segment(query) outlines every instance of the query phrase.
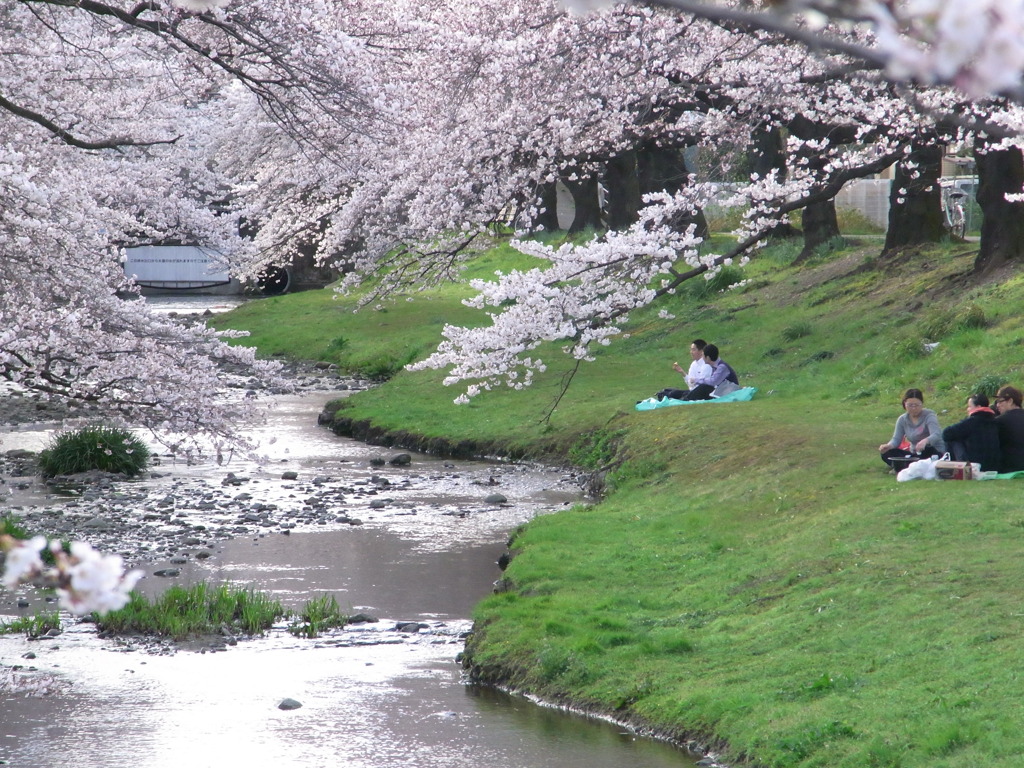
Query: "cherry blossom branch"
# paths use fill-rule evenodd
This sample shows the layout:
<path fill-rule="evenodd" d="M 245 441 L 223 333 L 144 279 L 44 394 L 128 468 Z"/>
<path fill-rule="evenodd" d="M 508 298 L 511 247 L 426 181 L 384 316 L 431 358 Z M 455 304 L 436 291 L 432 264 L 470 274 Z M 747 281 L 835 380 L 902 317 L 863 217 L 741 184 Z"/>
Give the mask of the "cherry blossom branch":
<path fill-rule="evenodd" d="M 145 141 L 132 139 L 128 137 L 115 137 L 98 141 L 90 141 L 79 138 L 39 113 L 18 105 L 0 94 L 0 108 L 12 114 L 35 123 L 48 131 L 65 143 L 76 148 L 88 150 L 117 149 L 129 147 L 146 147 L 164 144 L 175 144 L 182 137 L 178 136 L 171 139 Z"/>

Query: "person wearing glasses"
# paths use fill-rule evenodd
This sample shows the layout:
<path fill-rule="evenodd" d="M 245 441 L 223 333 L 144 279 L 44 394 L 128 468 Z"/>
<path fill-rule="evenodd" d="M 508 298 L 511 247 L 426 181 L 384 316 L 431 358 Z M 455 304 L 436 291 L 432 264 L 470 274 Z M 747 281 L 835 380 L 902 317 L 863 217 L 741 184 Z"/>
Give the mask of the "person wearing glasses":
<path fill-rule="evenodd" d="M 1024 411 L 1021 406 L 1023 394 L 1019 389 L 1011 386 L 1004 386 L 999 389 L 994 402 L 998 415 L 996 421 L 999 436 L 1002 459 L 1000 471 L 1004 473 L 1024 470 Z"/>
<path fill-rule="evenodd" d="M 924 408 L 924 396 L 920 389 L 911 388 L 905 391 L 902 402 L 904 413 L 898 418 L 892 438 L 878 447 L 882 460 L 894 470 L 904 468 L 907 458 L 914 459 L 927 458 L 934 455 L 942 455 L 946 449 L 936 414 L 933 410 Z"/>
<path fill-rule="evenodd" d="M 989 399 L 984 393 L 976 393 L 967 398 L 966 405 L 968 417 L 944 429 L 942 436 L 954 461 L 978 463 L 982 471 L 999 471 L 1002 465 L 999 433 L 996 421 L 996 414 L 989 406 Z"/>

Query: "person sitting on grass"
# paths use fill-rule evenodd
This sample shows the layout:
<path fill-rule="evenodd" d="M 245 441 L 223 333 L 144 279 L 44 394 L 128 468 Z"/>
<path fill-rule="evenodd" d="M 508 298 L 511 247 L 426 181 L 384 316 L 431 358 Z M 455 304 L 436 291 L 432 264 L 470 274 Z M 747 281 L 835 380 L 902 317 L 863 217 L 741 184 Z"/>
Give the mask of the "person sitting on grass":
<path fill-rule="evenodd" d="M 703 353 L 704 359 L 710 367 L 710 373 L 696 378 L 695 384 L 682 399 L 689 401 L 711 399 L 713 392 L 724 382 L 729 381 L 738 388 L 739 384 L 738 377 L 734 370 L 725 361 L 720 359 L 718 347 L 713 344 L 707 344 L 704 348 Z"/>
<path fill-rule="evenodd" d="M 923 407 L 924 397 L 921 390 L 912 388 L 905 391 L 902 403 L 905 412 L 898 418 L 893 435 L 889 442 L 881 444 L 878 449 L 884 462 L 892 469 L 903 468 L 905 461 L 893 462 L 898 459 L 903 460 L 909 457 L 917 459 L 944 454 L 945 445 L 935 412 Z"/>
<path fill-rule="evenodd" d="M 691 363 L 688 369 L 684 370 L 677 361 L 671 365 L 675 371 L 684 375 L 686 389 L 668 388 L 659 391 L 655 397 L 660 401 L 666 398 L 683 399 L 686 395 L 695 385 L 696 379 L 711 373 L 711 369 L 704 359 L 703 351 L 708 343 L 702 339 L 694 339 L 690 346 Z"/>
<path fill-rule="evenodd" d="M 1006 473 L 1024 470 L 1024 410 L 1021 406 L 1023 394 L 1019 389 L 1011 386 L 1000 387 L 994 402 L 995 407 L 999 414 L 995 421 L 999 432 L 1001 454 L 1001 472 Z"/>
<path fill-rule="evenodd" d="M 1001 455 L 999 434 L 995 413 L 989 406 L 989 399 L 985 394 L 979 393 L 967 398 L 966 404 L 968 417 L 944 429 L 942 436 L 954 461 L 979 463 L 982 471 L 999 471 L 1001 466 Z"/>

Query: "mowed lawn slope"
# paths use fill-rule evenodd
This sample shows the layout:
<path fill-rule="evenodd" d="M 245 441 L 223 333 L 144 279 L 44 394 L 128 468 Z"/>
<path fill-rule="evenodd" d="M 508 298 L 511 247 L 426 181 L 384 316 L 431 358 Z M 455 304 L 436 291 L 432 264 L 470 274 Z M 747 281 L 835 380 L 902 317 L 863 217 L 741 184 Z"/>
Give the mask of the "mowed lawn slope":
<path fill-rule="evenodd" d="M 513 453 L 563 459 L 606 473 L 607 493 L 602 502 L 539 518 L 515 534 L 504 590 L 480 604 L 468 652 L 477 675 L 532 693 L 635 720 L 667 733 L 713 740 L 728 761 L 784 767 L 1021 766 L 1024 750 L 1021 634 L 1024 629 L 1024 482 L 896 482 L 878 458 L 877 446 L 891 435 L 903 389 L 920 386 L 944 427 L 964 417 L 963 399 L 975 389 L 1024 383 L 1024 329 L 1018 319 L 1024 284 L 1015 272 L 979 282 L 970 276 L 973 254 L 956 245 L 878 259 L 878 243 L 869 243 L 794 266 L 795 247 L 778 246 L 743 270 L 746 284 L 722 294 L 702 283 L 671 298 L 672 320 L 659 319 L 654 311 L 635 314 L 621 339 L 582 367 L 556 406 L 570 363 L 548 350 L 549 370 L 530 391 L 487 391 L 466 407 L 450 403 L 460 390 L 439 385 L 444 373 L 397 373 L 386 384 L 345 401 L 344 413 L 394 430 L 503 444 Z M 361 315 L 315 308 L 345 306 L 317 293 L 273 300 L 283 307 L 303 301 L 322 339 L 344 338 L 343 349 L 371 349 L 392 368 L 426 353 L 441 324 L 472 316 L 449 291 Z M 694 405 L 637 413 L 634 402 L 680 380 L 670 369 L 697 336 L 714 342 L 757 396 L 749 403 Z M 280 316 L 262 331 L 256 301 L 245 316 L 223 316 L 220 325 L 253 329 L 260 349 L 272 348 L 271 334 L 283 333 Z M 329 350 L 293 346 L 290 355 L 331 360 Z M 516 257 L 497 249 L 486 266 L 497 268 Z M 388 322 L 388 331 L 374 334 L 370 321 Z"/>

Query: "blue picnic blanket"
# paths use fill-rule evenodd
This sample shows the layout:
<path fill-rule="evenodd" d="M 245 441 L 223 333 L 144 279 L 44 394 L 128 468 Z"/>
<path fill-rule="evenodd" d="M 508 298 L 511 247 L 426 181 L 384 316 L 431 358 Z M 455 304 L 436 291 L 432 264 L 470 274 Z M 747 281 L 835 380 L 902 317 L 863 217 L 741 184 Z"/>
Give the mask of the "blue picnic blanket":
<path fill-rule="evenodd" d="M 653 397 L 636 403 L 636 410 L 644 411 L 679 405 L 689 405 L 705 403 L 721 403 L 747 401 L 751 399 L 758 390 L 752 387 L 745 387 L 720 397 L 707 400 L 701 400 L 687 401 L 667 398 L 660 401 Z"/>

